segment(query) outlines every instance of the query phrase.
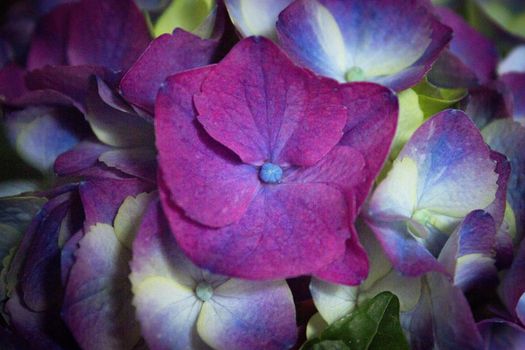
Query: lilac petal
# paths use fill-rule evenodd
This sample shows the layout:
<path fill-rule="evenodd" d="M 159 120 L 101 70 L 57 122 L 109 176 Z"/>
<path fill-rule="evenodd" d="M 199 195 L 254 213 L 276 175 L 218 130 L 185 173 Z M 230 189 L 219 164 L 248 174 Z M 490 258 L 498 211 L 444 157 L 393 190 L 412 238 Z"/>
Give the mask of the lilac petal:
<path fill-rule="evenodd" d="M 510 162 L 511 168 L 511 173 L 507 187 L 507 200 L 511 205 L 517 221 L 517 227 L 520 234 L 523 234 L 523 229 L 525 222 L 525 191 L 523 174 L 525 174 L 525 127 L 509 118 L 506 119 L 496 120 L 483 129 L 482 133 L 486 141 L 493 150 L 500 152 L 506 156 Z"/>
<path fill-rule="evenodd" d="M 516 313 L 518 318 L 522 324 L 525 324 L 525 292 L 520 298 L 516 307 Z"/>
<path fill-rule="evenodd" d="M 33 312 L 24 307 L 23 301 L 19 297 L 18 293 L 14 293 L 7 302 L 5 308 L 10 317 L 10 324 L 17 334 L 36 350 L 61 350 L 67 348 L 72 348 L 76 346 L 75 342 L 71 339 L 71 335 L 67 332 L 67 328 L 62 321 L 58 312 L 52 313 L 43 313 Z M 27 347 L 17 347 L 16 350 L 21 349 L 27 349 Z"/>
<path fill-rule="evenodd" d="M 511 173 L 511 167 L 510 163 L 504 155 L 495 151 L 491 151 L 491 157 L 496 163 L 495 171 L 498 175 L 498 179 L 497 183 L 498 187 L 495 200 L 487 207 L 484 209 L 491 215 L 494 220 L 496 228 L 501 227 L 504 219 L 506 207 L 508 184 Z"/>
<path fill-rule="evenodd" d="M 19 275 L 19 287 L 24 302 L 31 311 L 41 312 L 50 309 L 54 306 L 59 305 L 62 291 L 60 269 L 60 248 L 59 243 L 60 235 L 65 234 L 66 240 L 73 232 L 61 232 L 61 225 L 69 211 L 72 202 L 71 193 L 65 193 L 49 201 L 44 207 L 37 217 L 38 225 L 34 231 L 24 237 L 24 241 L 29 242 L 27 250 L 23 249 L 18 252 L 24 260 Z"/>
<path fill-rule="evenodd" d="M 145 18 L 136 5 L 134 1 L 120 0 L 111 0 L 101 3 L 94 0 L 82 0 L 75 7 L 71 14 L 67 52 L 68 61 L 72 65 L 93 65 L 105 67 L 114 71 L 120 71 L 128 69 L 144 50 L 150 41 L 150 37 Z"/>
<path fill-rule="evenodd" d="M 256 168 L 241 163 L 233 153 L 207 135 L 196 121 L 192 100 L 193 94 L 198 91 L 202 80 L 209 72 L 209 67 L 176 75 L 170 78 L 166 86 L 159 95 L 156 106 L 156 117 L 157 147 L 159 151 L 159 164 L 170 198 L 185 211 L 186 215 L 203 224 L 218 227 L 234 223 L 241 219 L 260 187 Z M 174 148 L 179 151 L 173 153 Z"/>
<path fill-rule="evenodd" d="M 525 45 L 519 45 L 512 50 L 505 58 L 505 59 L 500 62 L 498 68 L 498 74 L 501 75 L 512 72 L 520 72 L 525 73 Z"/>
<path fill-rule="evenodd" d="M 250 281 L 235 279 L 230 279 L 215 289 L 213 298 L 208 303 L 204 303 L 197 324 L 197 331 L 201 338 L 209 345 L 216 349 L 230 349 L 234 350 L 253 349 L 289 349 L 293 347 L 296 341 L 295 309 L 291 292 L 285 281 Z"/>
<path fill-rule="evenodd" d="M 496 119 L 507 117 L 510 115 L 505 104 L 503 97 L 499 92 L 492 88 L 485 87 L 474 89 L 470 89 L 468 98 L 467 98 L 462 101 L 466 106 L 462 107 L 467 115 L 472 119 L 480 130 L 482 129 L 492 121 Z"/>
<path fill-rule="evenodd" d="M 156 171 L 157 167 L 156 156 L 156 151 L 153 149 L 145 147 L 139 147 L 141 148 L 121 149 L 117 149 L 105 152 L 99 158 L 99 160 L 108 166 L 119 170 L 125 173 L 153 183 L 156 181 Z"/>
<path fill-rule="evenodd" d="M 511 266 L 501 284 L 499 292 L 500 292 L 501 298 L 508 310 L 514 317 L 518 316 L 517 312 L 522 312 L 522 305 L 519 305 L 522 297 L 525 292 L 525 280 L 522 278 L 525 271 L 525 241 L 522 241 Z"/>
<path fill-rule="evenodd" d="M 54 165 L 54 169 L 57 174 L 61 176 L 74 175 L 78 174 L 80 172 L 96 165 L 98 161 L 99 156 L 108 151 L 112 150 L 113 148 L 93 140 L 88 139 L 80 142 L 73 148 L 57 157 Z"/>
<path fill-rule="evenodd" d="M 484 349 L 489 350 L 497 350 L 520 349 L 525 348 L 525 329 L 518 325 L 502 319 L 487 319 L 477 324 L 485 343 Z"/>
<path fill-rule="evenodd" d="M 49 172 L 52 168 L 53 164 L 58 156 L 74 147 L 85 134 L 85 127 L 81 121 L 81 117 L 75 110 L 66 110 L 49 107 L 29 107 L 23 110 L 7 114 L 5 122 L 12 143 L 22 158 L 34 167 L 44 172 Z"/>
<path fill-rule="evenodd" d="M 318 77 L 294 65 L 276 45 L 264 38 L 248 38 L 239 43 L 216 68 L 212 70 L 202 86 L 201 93 L 195 95 L 194 100 L 199 116 L 199 121 L 211 136 L 238 154 L 244 162 L 259 165 L 267 161 L 276 164 L 307 166 L 312 165 L 322 158 L 340 139 L 346 119 L 346 111 L 338 84 L 331 80 Z"/>
<path fill-rule="evenodd" d="M 67 65 L 66 50 L 70 16 L 73 6 L 69 5 L 57 7 L 55 10 L 41 18 L 38 24 L 31 42 L 31 45 L 27 60 L 27 66 L 28 70 L 32 70 L 42 68 L 47 65 L 55 66 L 62 65 Z"/>
<path fill-rule="evenodd" d="M 79 231 L 72 235 L 62 248 L 60 257 L 61 263 L 61 278 L 62 286 L 66 286 L 68 281 L 71 269 L 75 261 L 75 254 L 78 248 L 79 241 L 81 240 L 84 235 L 83 229 Z"/>
<path fill-rule="evenodd" d="M 260 1 L 238 0 L 226 0 L 225 3 L 231 20 L 242 37 L 257 36 L 264 36 L 274 41 L 277 39 L 276 28 L 275 28 L 279 13 L 287 7 L 294 0 L 280 0 Z"/>
<path fill-rule="evenodd" d="M 126 197 L 134 195 L 143 192 L 147 192 L 151 189 L 152 185 L 137 179 L 90 179 L 80 185 L 80 194 L 86 217 L 84 224 L 85 229 L 89 229 L 89 227 L 98 223 L 112 224 L 114 218 L 117 213 L 118 209 Z"/>
<path fill-rule="evenodd" d="M 309 0 L 301 0 L 293 3 L 281 13 L 277 24 L 279 39 L 286 51 L 299 62 L 322 75 L 329 76 L 340 81 L 361 80 L 375 81 L 400 91 L 416 84 L 428 70 L 438 54 L 450 39 L 451 31 L 436 20 L 424 5 L 417 1 L 407 1 L 402 4 L 381 0 L 365 1 L 367 2 L 328 0 L 319 1 Z M 411 20 L 407 21 L 407 15 Z"/>
<path fill-rule="evenodd" d="M 439 348 L 444 349 L 483 349 L 483 342 L 474 320 L 469 304 L 460 289 L 452 285 L 448 278 L 438 272 L 431 272 L 426 277 L 426 285 L 424 289 L 424 296 L 415 310 L 402 316 L 405 329 L 410 329 L 412 348 L 417 349 Z M 431 341 L 425 346 L 417 345 Z"/>
<path fill-rule="evenodd" d="M 264 187 L 252 201 L 249 208 L 239 222 L 219 229 L 211 229 L 197 224 L 184 217 L 166 196 L 161 184 L 161 198 L 173 231 L 182 249 L 196 264 L 213 272 L 248 279 L 267 279 L 289 277 L 311 273 L 320 269 L 343 254 L 348 222 L 346 211 L 346 202 L 340 192 L 326 185 L 313 183 L 305 184 L 285 184 Z"/>
<path fill-rule="evenodd" d="M 477 286 L 487 285 L 491 282 L 497 281 L 497 273 L 495 262 L 496 227 L 492 216 L 488 213 L 481 210 L 476 210 L 467 215 L 462 223 L 450 237 L 440 253 L 439 260 L 447 269 L 454 278 L 453 284 L 466 292 Z"/>
<path fill-rule="evenodd" d="M 117 239 L 112 227 L 106 224 L 98 224 L 90 228 L 81 240 L 76 255 L 76 261 L 72 268 L 66 289 L 62 313 L 65 321 L 81 347 L 85 349 L 96 349 L 117 348 L 130 349 L 139 341 L 140 335 L 139 325 L 134 316 L 134 311 L 131 301 L 132 297 L 130 284 L 128 277 L 130 270 L 127 264 L 131 258 L 131 252 L 124 247 Z"/>
<path fill-rule="evenodd" d="M 454 89 L 455 88 L 474 88 L 479 86 L 478 78 L 472 68 L 465 63 L 457 56 L 448 50 L 444 50 L 437 60 L 434 63 L 427 76 L 427 80 L 433 85 L 440 88 Z"/>
<path fill-rule="evenodd" d="M 442 23 L 453 29 L 453 38 L 450 43 L 449 50 L 463 62 L 470 69 L 474 72 L 479 84 L 484 84 L 495 78 L 495 72 L 498 59 L 498 54 L 496 49 L 492 42 L 483 36 L 473 28 L 469 26 L 467 22 L 452 10 L 442 7 L 436 7 L 435 11 L 440 18 Z"/>
<path fill-rule="evenodd" d="M 351 147 L 361 152 L 366 162 L 368 175 L 366 183 L 354 189 L 357 199 L 357 208 L 359 208 L 366 198 L 375 179 L 381 169 L 390 150 L 391 144 L 395 134 L 398 118 L 398 104 L 397 99 L 390 89 L 374 84 L 368 83 L 355 83 L 347 85 L 343 90 L 344 98 L 348 113 L 348 118 L 340 144 Z"/>
<path fill-rule="evenodd" d="M 504 83 L 504 92 L 505 100 L 507 104 L 507 108 L 512 112 L 512 118 L 524 125 L 525 127 L 525 73 L 508 73 L 499 78 Z"/>
<path fill-rule="evenodd" d="M 427 122 L 416 132 L 400 154 L 398 158 L 409 157 L 417 161 L 419 170 L 418 179 L 418 208 L 427 208 L 439 213 L 459 217 L 463 216 L 474 209 L 483 208 L 494 200 L 497 187 L 498 176 L 495 172 L 495 163 L 490 157 L 490 150 L 484 142 L 478 130 L 466 115 L 459 111 L 448 110 L 440 113 Z M 455 204 L 454 198 L 459 199 Z"/>
<path fill-rule="evenodd" d="M 402 221 L 385 223 L 367 221 L 370 227 L 381 244 L 387 256 L 396 269 L 400 271 L 405 275 L 410 276 L 418 276 L 423 274 L 428 271 L 438 271 L 445 272 L 444 268 L 436 259 L 419 241 L 415 240 L 411 233 L 407 230 L 407 223 Z"/>
<path fill-rule="evenodd" d="M 398 156 L 400 167 L 403 162 L 407 163 L 407 169 L 417 182 L 417 189 L 402 207 L 393 206 L 389 203 L 382 203 L 381 198 L 390 198 L 395 193 L 390 190 L 396 181 L 391 184 L 388 179 L 377 188 L 375 195 L 377 199 L 372 198 L 370 206 L 372 213 L 384 216 L 406 216 L 417 210 L 427 209 L 437 214 L 446 215 L 457 218 L 461 218 L 473 210 L 483 208 L 489 205 L 496 197 L 498 175 L 494 172 L 496 164 L 490 157 L 490 150 L 484 142 L 477 128 L 463 112 L 452 110 L 448 110 L 438 114 L 425 123 L 417 130 Z M 393 170 L 392 178 L 397 172 Z M 398 181 L 402 180 L 404 176 L 400 176 Z"/>
<path fill-rule="evenodd" d="M 97 78 L 91 80 L 90 87 L 86 99 L 86 118 L 95 134 L 100 141 L 111 146 L 120 147 L 134 147 L 154 145 L 154 135 L 153 126 L 151 122 L 135 114 L 120 110 L 113 107 L 107 103 L 102 99 L 102 95 L 108 88 L 102 80 Z"/>
<path fill-rule="evenodd" d="M 156 95 L 161 85 L 167 77 L 181 71 L 205 65 L 211 63 L 217 47 L 218 42 L 213 40 L 204 40 L 192 34 L 180 29 L 176 29 L 172 35 L 166 34 L 159 37 L 152 41 L 146 50 L 127 72 L 122 79 L 120 86 L 123 96 L 130 102 L 142 108 L 151 113 L 153 112 Z"/>
<path fill-rule="evenodd" d="M 479 131 L 463 112 L 449 110 L 438 114 L 420 127 L 405 146 L 399 155 L 386 179 L 377 188 L 370 202 L 368 220 L 396 268 L 409 275 L 424 273 L 426 268 L 435 270 L 437 262 L 429 252 L 437 256 L 445 238 L 459 221 L 472 210 L 485 208 L 496 199 L 498 177 L 494 170 L 496 166 L 489 149 L 480 136 Z M 421 237 L 415 238 L 407 226 L 422 226 L 416 229 Z M 424 259 L 425 263 L 419 263 L 417 259 Z M 421 244 L 424 240 L 426 247 Z"/>

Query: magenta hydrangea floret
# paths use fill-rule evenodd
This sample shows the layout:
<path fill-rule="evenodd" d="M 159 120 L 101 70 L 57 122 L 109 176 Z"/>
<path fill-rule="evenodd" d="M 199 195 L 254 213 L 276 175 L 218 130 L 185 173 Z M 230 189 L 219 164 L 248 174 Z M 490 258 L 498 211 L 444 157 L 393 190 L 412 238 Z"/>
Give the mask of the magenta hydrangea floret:
<path fill-rule="evenodd" d="M 368 267 L 366 256 L 355 235 L 352 223 L 378 169 L 384 160 L 395 129 L 384 121 L 389 120 L 395 125 L 398 104 L 390 91 L 373 84 L 340 84 L 333 80 L 317 76 L 295 65 L 269 39 L 249 38 L 240 42 L 220 64 L 179 74 L 169 78 L 157 98 L 155 123 L 159 156 L 161 198 L 172 229 L 182 249 L 195 263 L 216 273 L 252 279 L 282 278 L 304 274 L 319 274 L 325 279 L 351 284 L 359 283 L 366 275 Z M 364 115 L 386 126 L 387 131 L 380 141 L 371 136 L 368 142 L 358 142 L 354 132 L 367 123 L 359 118 Z M 358 105 L 368 97 L 379 105 Z"/>

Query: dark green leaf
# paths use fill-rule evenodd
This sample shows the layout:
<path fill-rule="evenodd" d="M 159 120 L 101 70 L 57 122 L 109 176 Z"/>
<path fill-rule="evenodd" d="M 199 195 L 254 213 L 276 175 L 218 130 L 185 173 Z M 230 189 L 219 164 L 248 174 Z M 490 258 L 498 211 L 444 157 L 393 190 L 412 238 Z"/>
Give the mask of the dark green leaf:
<path fill-rule="evenodd" d="M 304 344 L 302 350 L 327 349 L 377 350 L 387 349 L 392 350 L 403 350 L 408 349 L 408 344 L 404 336 L 399 320 L 399 300 L 395 295 L 389 292 L 383 292 L 371 299 L 364 302 L 360 305 L 354 311 L 335 322 L 322 332 L 319 338 L 313 339 Z M 338 343 L 327 343 L 325 347 L 319 347 L 327 340 L 340 341 L 348 347 L 327 347 L 330 346 L 343 346 Z"/>

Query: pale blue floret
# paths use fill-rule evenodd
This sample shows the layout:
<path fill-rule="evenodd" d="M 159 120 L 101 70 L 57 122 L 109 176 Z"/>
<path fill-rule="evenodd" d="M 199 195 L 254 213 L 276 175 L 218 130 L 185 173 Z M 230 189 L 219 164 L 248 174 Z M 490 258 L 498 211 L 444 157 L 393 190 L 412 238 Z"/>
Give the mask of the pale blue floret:
<path fill-rule="evenodd" d="M 261 168 L 259 173 L 259 177 L 263 182 L 271 184 L 279 183 L 281 181 L 283 174 L 281 167 L 275 164 L 271 163 L 265 163 Z"/>
<path fill-rule="evenodd" d="M 199 299 L 204 302 L 210 300 L 213 295 L 213 287 L 206 281 L 202 281 L 197 284 L 197 285 L 195 289 L 195 293 L 198 299 Z"/>

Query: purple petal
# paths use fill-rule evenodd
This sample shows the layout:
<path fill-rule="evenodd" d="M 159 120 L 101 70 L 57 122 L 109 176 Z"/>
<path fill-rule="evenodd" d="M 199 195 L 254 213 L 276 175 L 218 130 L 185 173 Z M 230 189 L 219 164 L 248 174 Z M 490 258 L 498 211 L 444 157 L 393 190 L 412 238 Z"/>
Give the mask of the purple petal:
<path fill-rule="evenodd" d="M 474 320 L 470 307 L 461 290 L 453 286 L 446 276 L 433 271 L 426 276 L 426 285 L 423 289 L 424 293 L 414 311 L 402 315 L 404 328 L 410 330 L 411 339 L 411 348 L 418 349 L 438 348 L 443 349 L 483 349 L 483 342 Z"/>
<path fill-rule="evenodd" d="M 345 243 L 345 251 L 343 255 L 323 268 L 315 272 L 314 275 L 318 278 L 333 283 L 348 285 L 358 285 L 362 283 L 368 275 L 369 269 L 369 261 L 366 252 L 360 243 L 356 232 L 354 228 L 350 226 L 351 237 Z"/>
<path fill-rule="evenodd" d="M 91 79 L 90 87 L 86 99 L 86 118 L 95 134 L 100 141 L 111 146 L 120 147 L 136 147 L 154 145 L 154 135 L 153 126 L 151 122 L 135 114 L 115 108 L 102 99 L 102 94 L 107 93 L 108 88 L 102 80 L 98 79 Z M 115 99 L 117 96 L 105 96 Z"/>
<path fill-rule="evenodd" d="M 94 0 L 82 0 L 72 11 L 69 28 L 69 37 L 67 51 L 68 60 L 71 65 L 93 65 L 105 67 L 114 71 L 120 71 L 128 69 L 145 49 L 150 41 L 150 37 L 145 18 L 137 7 L 134 1 L 120 0 L 109 0 L 102 3 Z"/>
<path fill-rule="evenodd" d="M 25 70 L 21 68 L 17 65 L 13 63 L 11 63 L 0 69 L 0 101 L 5 102 L 10 102 L 10 101 L 18 98 L 27 92 L 27 88 L 24 81 L 25 74 Z"/>
<path fill-rule="evenodd" d="M 519 302 L 525 292 L 525 281 L 523 278 L 525 271 L 525 241 L 523 241 L 518 250 L 511 266 L 502 282 L 500 289 L 502 300 L 510 313 L 516 318 L 518 311 L 522 312 L 522 304 L 520 307 Z"/>
<path fill-rule="evenodd" d="M 68 151 L 61 154 L 56 160 L 54 165 L 54 169 L 57 174 L 61 176 L 70 175 L 76 175 L 80 172 L 96 165 L 98 161 L 99 156 L 105 152 L 114 149 L 111 147 L 92 140 L 84 140 L 77 144 L 75 147 Z"/>
<path fill-rule="evenodd" d="M 361 206 L 367 196 L 374 181 L 382 167 L 389 152 L 395 133 L 398 118 L 398 104 L 397 99 L 391 90 L 375 84 L 367 83 L 353 83 L 343 89 L 344 98 L 348 113 L 348 118 L 340 144 L 351 147 L 362 154 L 367 165 L 368 177 L 364 184 L 354 189 L 357 199 L 357 209 Z"/>
<path fill-rule="evenodd" d="M 114 76 L 103 68 L 91 66 L 47 66 L 43 68 L 35 70 L 27 74 L 26 81 L 28 88 L 32 90 L 52 90 L 72 100 L 73 105 L 83 112 L 85 109 L 85 101 L 89 86 L 90 76 L 95 75 L 101 77 L 106 81 L 110 81 L 114 80 Z M 57 97 L 50 96 L 55 99 Z"/>
<path fill-rule="evenodd" d="M 485 344 L 484 349 L 489 350 L 497 350 L 520 349 L 525 348 L 525 329 L 518 325 L 501 319 L 488 319 L 478 323 L 478 327 L 483 337 Z"/>
<path fill-rule="evenodd" d="M 80 241 L 75 263 L 72 267 L 64 298 L 62 314 L 65 321 L 81 347 L 85 349 L 95 349 L 118 348 L 130 349 L 139 341 L 140 337 L 139 325 L 134 316 L 134 309 L 131 303 L 132 296 L 130 283 L 128 277 L 130 271 L 128 263 L 131 258 L 131 252 L 124 247 L 117 239 L 112 227 L 106 224 L 98 224 L 91 227 Z"/>
<path fill-rule="evenodd" d="M 78 244 L 84 235 L 83 229 L 79 231 L 72 235 L 62 248 L 60 257 L 61 263 L 61 281 L 63 286 L 66 286 L 68 281 L 71 269 L 75 261 L 75 254 L 78 248 Z"/>
<path fill-rule="evenodd" d="M 430 68 L 439 53 L 450 39 L 451 31 L 436 20 L 428 10 L 426 4 L 422 4 L 418 1 L 406 1 L 402 3 L 380 0 L 362 2 L 358 1 L 322 0 L 324 1 L 302 0 L 293 3 L 281 13 L 277 24 L 279 39 L 286 51 L 299 62 L 320 74 L 329 76 L 340 81 L 357 80 L 375 81 L 400 91 L 416 84 Z"/>
<path fill-rule="evenodd" d="M 477 286 L 487 285 L 497 280 L 497 271 L 495 265 L 496 227 L 493 219 L 490 214 L 480 210 L 470 213 L 456 230 L 450 237 L 440 254 L 439 261 L 446 266 L 447 270 L 454 276 L 453 284 L 466 292 Z"/>
<path fill-rule="evenodd" d="M 143 192 L 147 192 L 151 190 L 152 185 L 137 179 L 90 179 L 80 185 L 80 194 L 86 217 L 83 225 L 86 230 L 97 223 L 112 224 L 114 218 L 117 213 L 118 209 L 126 197 Z"/>
<path fill-rule="evenodd" d="M 230 0 L 226 0 L 225 3 L 232 22 L 242 37 L 257 36 L 264 36 L 274 41 L 277 39 L 276 28 L 275 28 L 279 13 L 289 5 L 294 0 L 270 0 L 264 1 Z"/>
<path fill-rule="evenodd" d="M 71 335 L 67 332 L 67 328 L 61 319 L 58 312 L 50 313 L 43 313 L 33 312 L 27 309 L 18 295 L 18 293 L 14 293 L 7 302 L 5 308 L 10 317 L 10 324 L 17 334 L 29 344 L 31 349 L 40 350 L 62 350 L 76 346 L 75 342 L 71 339 Z M 14 349 L 27 349 L 26 346 Z"/>
<path fill-rule="evenodd" d="M 292 168 L 285 171 L 281 183 L 285 184 L 290 183 L 321 183 L 328 184 L 340 190 L 347 198 L 349 202 L 354 197 L 353 189 L 360 186 L 368 177 L 365 160 L 361 154 L 353 148 L 345 146 L 335 146 L 328 154 L 313 166 L 306 168 Z"/>
<path fill-rule="evenodd" d="M 495 171 L 498 175 L 498 179 L 497 183 L 498 187 L 495 200 L 487 207 L 484 209 L 491 215 L 494 220 L 496 228 L 498 228 L 502 225 L 504 218 L 506 207 L 508 184 L 511 172 L 511 167 L 510 163 L 504 155 L 495 151 L 491 151 L 491 158 L 496 162 L 496 166 Z"/>
<path fill-rule="evenodd" d="M 156 180 L 157 161 L 156 163 L 156 151 L 150 148 L 142 147 L 143 148 L 120 149 L 111 150 L 102 154 L 98 159 L 109 167 L 115 168 L 129 175 L 154 183 Z"/>
<path fill-rule="evenodd" d="M 465 64 L 470 69 L 474 72 L 480 84 L 484 84 L 492 80 L 495 76 L 496 67 L 498 60 L 498 54 L 494 44 L 473 28 L 461 17 L 452 10 L 442 7 L 436 7 L 435 11 L 440 18 L 442 23 L 452 28 L 454 34 L 450 44 L 449 50 Z"/>
<path fill-rule="evenodd" d="M 438 271 L 445 272 L 445 269 L 427 249 L 418 241 L 414 238 L 407 228 L 407 223 L 402 221 L 385 223 L 368 221 L 368 224 L 381 244 L 386 254 L 394 267 L 405 275 L 415 277 L 423 274 L 429 271 Z"/>
<path fill-rule="evenodd" d="M 130 102 L 142 108 L 151 113 L 153 112 L 156 95 L 161 85 L 167 77 L 181 71 L 205 65 L 211 63 L 217 47 L 218 42 L 213 40 L 205 40 L 201 39 L 197 36 L 180 29 L 176 29 L 172 35 L 166 34 L 159 37 L 152 41 L 146 50 L 127 72 L 122 79 L 120 86 L 123 96 Z"/>
<path fill-rule="evenodd" d="M 61 232 L 60 227 L 67 215 L 72 203 L 71 193 L 66 193 L 49 201 L 35 219 L 39 222 L 35 231 L 25 235 L 23 245 L 28 244 L 27 249 L 21 249 L 18 253 L 24 261 L 18 275 L 19 287 L 25 304 L 31 311 L 41 312 L 59 305 L 62 289 L 60 271 L 60 251 L 59 240 L 61 234 L 65 234 L 66 240 L 73 232 Z"/>
<path fill-rule="evenodd" d="M 432 68 L 428 73 L 427 78 L 428 82 L 437 87 L 450 89 L 461 88 L 475 88 L 479 86 L 478 78 L 472 68 L 462 61 L 459 57 L 455 55 L 449 50 L 444 50 L 432 66 Z"/>
<path fill-rule="evenodd" d="M 262 38 L 249 38 L 240 42 L 217 67 L 213 69 L 202 85 L 201 93 L 194 96 L 199 121 L 211 136 L 238 154 L 244 162 L 259 165 L 266 161 L 276 164 L 292 164 L 302 166 L 312 165 L 320 159 L 339 141 L 346 119 L 346 112 L 338 84 L 334 81 L 315 76 L 296 66 L 269 40 Z"/>
<path fill-rule="evenodd" d="M 32 70 L 42 68 L 47 65 L 55 66 L 62 65 L 67 65 L 66 51 L 67 43 L 67 36 L 69 29 L 69 24 L 70 16 L 73 6 L 68 5 L 58 7 L 52 12 L 41 18 L 35 30 L 27 60 L 27 66 L 28 70 Z"/>
<path fill-rule="evenodd" d="M 173 231 L 182 249 L 196 264 L 213 272 L 249 279 L 265 279 L 289 277 L 311 273 L 320 269 L 343 254 L 348 225 L 346 201 L 340 192 L 326 185 L 313 183 L 305 184 L 285 184 L 264 187 L 253 200 L 241 220 L 234 224 L 218 229 L 204 227 L 187 219 L 167 198 L 161 182 L 161 198 Z"/>
<path fill-rule="evenodd" d="M 460 103 L 464 102 L 467 106 L 462 107 L 467 115 L 473 120 L 479 129 L 483 128 L 493 120 L 503 118 L 509 116 L 503 97 L 499 92 L 492 88 L 488 87 L 480 87 L 482 88 L 472 89 L 469 92 L 469 96 Z"/>
<path fill-rule="evenodd" d="M 525 225 L 525 181 L 523 175 L 525 172 L 525 127 L 509 118 L 495 121 L 484 128 L 482 132 L 485 139 L 491 148 L 507 156 L 511 166 L 511 174 L 508 182 L 507 191 L 507 200 L 510 203 L 515 215 L 519 234 L 523 234 Z"/>
<path fill-rule="evenodd" d="M 513 119 L 519 122 L 525 126 L 525 73 L 509 73 L 504 75 L 499 79 L 503 82 L 504 88 L 504 95 L 508 110 L 511 111 Z"/>
<path fill-rule="evenodd" d="M 159 163 L 166 187 L 169 191 L 169 198 L 179 205 L 190 218 L 207 225 L 219 227 L 237 222 L 244 214 L 260 187 L 256 168 L 241 163 L 233 153 L 208 136 L 196 121 L 192 100 L 193 94 L 198 91 L 202 80 L 209 72 L 209 67 L 180 74 L 169 79 L 166 86 L 159 95 L 156 106 L 156 115 L 157 147 L 159 151 Z M 179 151 L 173 153 L 174 148 Z"/>

